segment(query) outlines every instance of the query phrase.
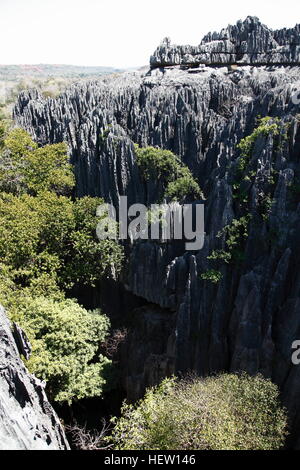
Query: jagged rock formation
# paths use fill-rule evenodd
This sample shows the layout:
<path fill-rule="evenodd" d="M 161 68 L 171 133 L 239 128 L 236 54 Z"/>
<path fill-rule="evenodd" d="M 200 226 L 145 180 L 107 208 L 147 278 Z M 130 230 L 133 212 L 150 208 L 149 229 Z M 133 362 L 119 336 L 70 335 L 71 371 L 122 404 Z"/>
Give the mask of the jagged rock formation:
<path fill-rule="evenodd" d="M 202 64 L 213 66 L 236 64 L 249 65 L 300 64 L 300 41 L 299 37 L 300 29 L 300 25 L 296 25 L 295 28 L 273 31 L 261 23 L 257 17 L 248 17 L 244 22 L 238 21 L 236 25 L 232 26 L 230 25 L 219 33 L 210 33 L 204 37 L 199 46 L 182 46 L 172 45 L 169 38 L 165 38 L 161 44 L 154 53 L 150 60 L 150 64 L 152 68 L 171 66 L 177 65 L 186 66 L 198 66 Z"/>
<path fill-rule="evenodd" d="M 136 397 L 145 387 L 167 373 L 194 370 L 203 375 L 222 370 L 245 370 L 251 373 L 261 372 L 272 379 L 281 387 L 283 399 L 289 410 L 293 435 L 292 446 L 300 446 L 300 409 L 298 397 L 300 389 L 300 368 L 291 363 L 292 341 L 300 338 L 300 251 L 299 247 L 300 211 L 300 143 L 299 100 L 293 99 L 296 90 L 300 91 L 299 66 L 250 66 L 244 65 L 231 72 L 225 67 L 206 67 L 193 74 L 178 68 L 150 70 L 147 74 L 135 73 L 73 86 L 56 100 L 43 98 L 35 92 L 21 95 L 15 110 L 15 121 L 33 134 L 40 144 L 67 140 L 76 172 L 78 194 L 99 195 L 118 206 L 119 195 L 128 195 L 130 202 L 156 202 L 157 181 L 141 181 L 135 161 L 133 142 L 143 146 L 150 145 L 171 149 L 188 165 L 204 192 L 206 237 L 204 249 L 198 252 L 185 252 L 183 244 L 147 242 L 135 243 L 131 248 L 122 282 L 129 291 L 149 304 L 140 311 L 139 321 L 132 323 L 124 355 L 127 362 L 125 382 L 130 397 Z M 234 38 L 248 52 L 265 53 L 264 45 L 285 47 L 288 40 L 293 43 L 287 55 L 283 54 L 275 60 L 285 64 L 296 58 L 299 50 L 299 28 L 270 33 L 254 18 L 229 29 L 227 41 Z M 256 140 L 247 164 L 246 178 L 237 182 L 237 165 L 240 155 L 237 145 L 242 138 L 252 133 L 259 115 L 278 117 L 282 128 L 287 124 L 287 135 L 261 135 Z M 240 248 L 240 260 L 229 263 L 213 262 L 208 259 L 213 250 L 226 248 L 225 238 L 216 236 L 231 220 L 251 215 L 247 236 Z M 220 270 L 224 278 L 216 284 L 203 280 L 200 275 L 212 267 Z M 166 324 L 160 335 L 160 348 L 154 338 L 160 322 Z M 205 42 L 224 40 L 222 35 L 208 35 Z M 251 23 L 254 33 L 249 34 Z"/>
<path fill-rule="evenodd" d="M 21 359 L 7 318 L 4 310 L 0 305 L 0 450 L 63 450 L 69 448 L 64 432 L 57 416 L 47 399 L 42 383 L 27 371 Z"/>

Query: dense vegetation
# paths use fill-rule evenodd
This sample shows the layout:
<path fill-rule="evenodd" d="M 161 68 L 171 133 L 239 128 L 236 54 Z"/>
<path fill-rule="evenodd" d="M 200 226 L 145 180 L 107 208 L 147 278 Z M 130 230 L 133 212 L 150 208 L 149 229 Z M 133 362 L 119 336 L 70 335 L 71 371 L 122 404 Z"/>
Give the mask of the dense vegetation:
<path fill-rule="evenodd" d="M 18 129 L 8 131 L 5 126 L 0 124 L 0 295 L 0 301 L 8 310 L 12 320 L 18 322 L 27 334 L 34 350 L 27 367 L 39 377 L 47 381 L 47 387 L 51 398 L 62 401 L 101 395 L 107 373 L 108 360 L 100 354 L 100 345 L 106 338 L 109 328 L 108 319 L 98 311 L 90 312 L 79 306 L 75 300 L 67 299 L 72 287 L 92 286 L 104 276 L 114 275 L 120 270 L 123 258 L 123 251 L 117 243 L 111 240 L 99 241 L 96 236 L 96 226 L 99 219 L 96 215 L 96 208 L 103 200 L 87 197 L 74 200 L 71 195 L 75 180 L 64 144 L 48 145 L 39 149 L 25 131 Z"/>
<path fill-rule="evenodd" d="M 166 379 L 157 387 L 148 390 L 144 398 L 136 405 L 123 404 L 121 417 L 115 420 L 115 427 L 111 438 L 117 449 L 152 450 L 268 450 L 281 448 L 285 440 L 287 422 L 285 412 L 281 407 L 278 397 L 278 388 L 270 381 L 265 379 L 260 376 L 250 377 L 245 374 L 241 375 L 226 374 L 201 380 L 196 378 L 186 381 L 178 381 L 174 379 Z"/>
<path fill-rule="evenodd" d="M 136 160 L 142 176 L 145 181 L 151 180 L 160 182 L 163 188 L 164 198 L 169 201 L 182 201 L 188 199 L 194 200 L 203 196 L 199 186 L 188 167 L 182 164 L 181 160 L 172 151 L 151 147 L 141 148 L 135 145 Z"/>

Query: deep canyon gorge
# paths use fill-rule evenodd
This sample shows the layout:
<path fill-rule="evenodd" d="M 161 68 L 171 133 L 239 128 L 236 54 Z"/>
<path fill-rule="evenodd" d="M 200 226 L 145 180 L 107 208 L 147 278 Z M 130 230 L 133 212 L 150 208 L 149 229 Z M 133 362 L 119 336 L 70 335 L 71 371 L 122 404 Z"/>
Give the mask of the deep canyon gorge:
<path fill-rule="evenodd" d="M 34 90 L 21 93 L 15 106 L 13 116 L 15 124 L 29 132 L 38 145 L 66 142 L 76 178 L 76 197 L 97 196 L 118 208 L 120 196 L 127 195 L 129 204 L 155 204 L 161 189 L 157 180 L 144 180 L 136 162 L 134 144 L 172 150 L 190 170 L 202 190 L 205 209 L 205 243 L 202 250 L 190 252 L 177 240 L 161 241 L 141 240 L 124 243 L 126 259 L 120 276 L 114 280 L 100 282 L 97 289 L 79 293 L 79 300 L 88 307 L 100 307 L 111 319 L 113 327 L 127 329 L 127 336 L 118 353 L 119 387 L 131 402 L 142 397 L 146 388 L 173 374 L 180 376 L 192 372 L 202 377 L 218 372 L 244 371 L 252 375 L 260 373 L 278 385 L 289 416 L 291 432 L 287 447 L 300 449 L 300 368 L 292 363 L 293 342 L 300 339 L 300 103 L 300 27 L 273 31 L 252 16 L 244 21 L 205 36 L 199 46 L 175 46 L 166 38 L 150 58 L 150 69 L 105 76 L 89 82 L 73 84 L 57 98 L 46 98 Z M 26 390 L 28 400 L 16 391 L 15 414 L 29 414 L 29 422 L 38 423 L 36 436 L 46 435 L 50 446 L 63 449 L 69 447 L 57 418 L 46 398 L 20 362 L 4 314 L 1 309 L 0 352 L 0 369 L 7 367 L 7 354 L 15 355 L 4 386 L 0 385 L 0 436 L 3 428 L 17 446 L 32 448 L 21 436 L 26 429 L 17 430 L 4 409 L 11 383 Z M 228 257 L 228 227 L 235 227 L 238 232 L 235 256 Z M 238 144 L 248 136 L 254 136 L 246 153 Z M 261 122 L 272 123 L 274 132 L 268 132 Z M 204 275 L 218 272 L 217 280 Z M 22 401 L 31 402 L 32 412 Z"/>

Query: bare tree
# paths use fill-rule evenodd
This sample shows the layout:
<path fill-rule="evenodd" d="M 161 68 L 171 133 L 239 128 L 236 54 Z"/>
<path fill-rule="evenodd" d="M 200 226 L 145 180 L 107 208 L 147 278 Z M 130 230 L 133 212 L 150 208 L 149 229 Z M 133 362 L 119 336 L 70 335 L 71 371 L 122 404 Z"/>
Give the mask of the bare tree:
<path fill-rule="evenodd" d="M 128 333 L 127 329 L 119 329 L 113 331 L 111 336 L 107 338 L 105 342 L 102 345 L 102 347 L 105 352 L 107 356 L 112 358 L 117 352 L 121 343 L 125 342 Z"/>
<path fill-rule="evenodd" d="M 66 426 L 66 430 L 71 435 L 74 445 L 77 450 L 107 450 L 111 449 L 114 445 L 108 443 L 106 438 L 111 429 L 111 425 L 106 423 L 105 419 L 102 420 L 102 430 L 87 430 L 86 425 L 81 426 L 76 422 L 72 425 Z"/>

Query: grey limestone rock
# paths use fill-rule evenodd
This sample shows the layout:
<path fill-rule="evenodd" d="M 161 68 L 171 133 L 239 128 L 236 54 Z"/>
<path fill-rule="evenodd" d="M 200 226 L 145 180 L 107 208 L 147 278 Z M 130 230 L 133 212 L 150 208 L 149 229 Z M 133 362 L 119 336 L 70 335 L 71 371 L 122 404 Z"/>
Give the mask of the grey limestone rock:
<path fill-rule="evenodd" d="M 46 396 L 43 385 L 39 380 L 29 373 L 20 357 L 15 340 L 12 333 L 10 323 L 3 308 L 0 305 L 0 450 L 65 450 L 70 449 L 61 424 Z"/>
<path fill-rule="evenodd" d="M 183 66 L 195 66 L 202 64 L 213 66 L 236 64 L 252 65 L 293 64 L 300 64 L 300 43 L 299 39 L 300 29 L 300 25 L 296 25 L 295 28 L 273 31 L 261 23 L 258 18 L 249 16 L 245 21 L 238 21 L 236 25 L 230 25 L 226 28 L 222 29 L 220 33 L 210 33 L 204 37 L 198 46 L 181 46 L 171 44 L 170 38 L 165 38 L 151 57 L 150 62 L 152 68 L 180 65 Z"/>

